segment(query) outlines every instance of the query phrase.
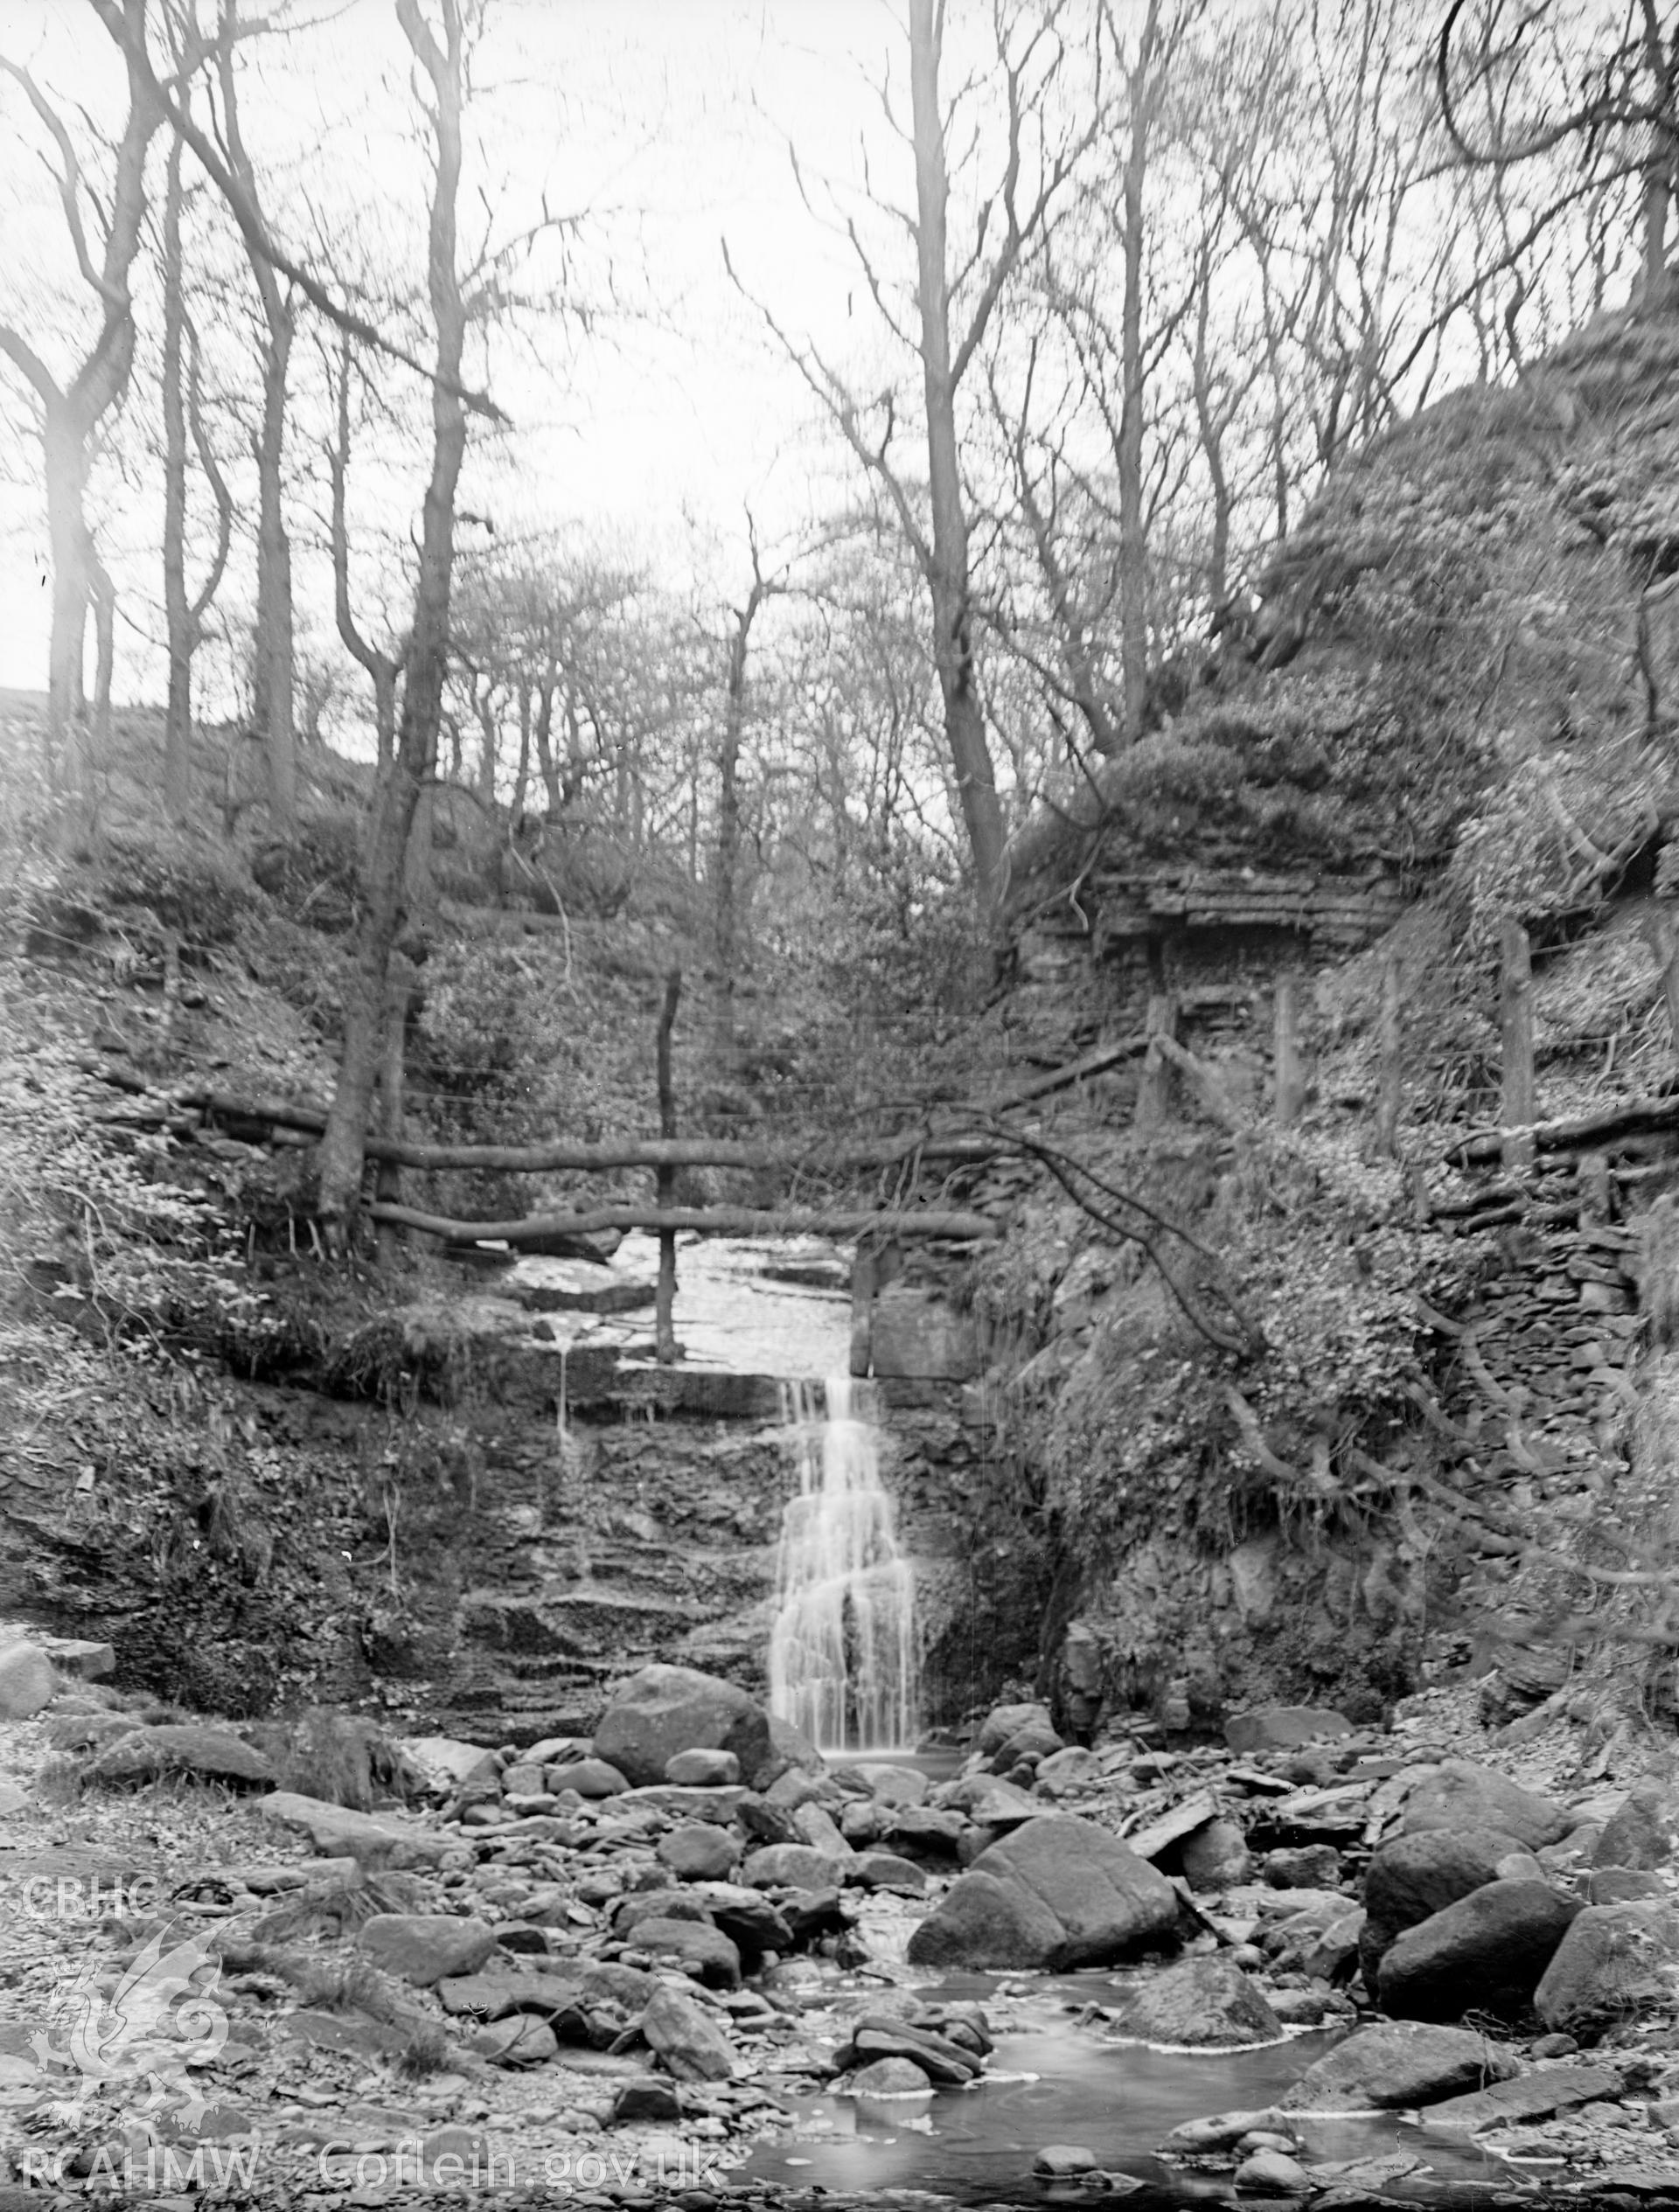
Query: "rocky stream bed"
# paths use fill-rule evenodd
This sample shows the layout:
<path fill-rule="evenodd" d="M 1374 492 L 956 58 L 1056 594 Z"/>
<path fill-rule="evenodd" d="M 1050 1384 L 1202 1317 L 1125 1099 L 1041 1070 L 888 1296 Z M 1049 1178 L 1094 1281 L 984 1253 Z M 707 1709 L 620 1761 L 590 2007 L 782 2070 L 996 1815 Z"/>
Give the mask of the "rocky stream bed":
<path fill-rule="evenodd" d="M 1292 1708 L 1237 1716 L 1223 1745 L 1164 1749 L 1140 1735 L 1064 1746 L 1041 1707 L 1000 1708 L 955 1756 L 826 1762 L 735 1687 L 681 1668 L 651 1667 L 617 1690 L 591 1738 L 495 1747 L 431 1737 L 390 1746 L 367 1724 L 331 1716 L 246 1728 L 164 1714 L 101 1686 L 109 1652 L 16 1631 L 0 1651 L 0 2204 L 114 2198 L 369 2206 L 497 2196 L 520 2204 L 990 2203 L 1296 2200 L 1327 2209 L 1385 2202 L 1679 2204 L 1679 1790 L 1660 1772 L 1565 1782 L 1554 1735 L 1489 1743 L 1450 1694 L 1415 1700 L 1386 1734 Z M 318 1795 L 289 1785 L 311 1761 Z"/>

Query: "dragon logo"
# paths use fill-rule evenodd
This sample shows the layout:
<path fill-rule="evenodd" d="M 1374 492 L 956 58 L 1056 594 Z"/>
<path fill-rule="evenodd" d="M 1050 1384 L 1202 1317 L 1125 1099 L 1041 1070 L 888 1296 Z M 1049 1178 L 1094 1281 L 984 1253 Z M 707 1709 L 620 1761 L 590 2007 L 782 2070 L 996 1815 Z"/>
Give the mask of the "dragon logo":
<path fill-rule="evenodd" d="M 220 1979 L 220 1961 L 194 1937 L 164 1949 L 169 1931 L 162 1930 L 151 1937 L 108 1995 L 101 1990 L 98 1967 L 91 1963 L 67 1986 L 53 2009 L 53 2025 L 63 2037 L 38 2031 L 31 2041 L 41 2062 L 80 2071 L 79 2092 L 65 2105 L 62 2117 L 74 2119 L 96 2097 L 114 2098 L 148 2111 L 170 2112 L 191 2128 L 201 2123 L 211 2104 L 185 2076 L 188 2063 L 206 2064 L 227 2041 L 228 2016 L 214 1995 Z"/>

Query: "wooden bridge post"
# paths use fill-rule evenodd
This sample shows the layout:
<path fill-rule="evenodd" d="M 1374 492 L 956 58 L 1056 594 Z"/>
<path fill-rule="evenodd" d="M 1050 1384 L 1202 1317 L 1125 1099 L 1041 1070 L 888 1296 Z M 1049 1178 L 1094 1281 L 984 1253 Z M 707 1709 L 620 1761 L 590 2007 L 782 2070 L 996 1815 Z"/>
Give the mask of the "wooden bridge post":
<path fill-rule="evenodd" d="M 657 1075 L 661 1137 L 672 1140 L 677 1134 L 672 1065 L 672 1034 L 680 989 L 681 971 L 674 969 L 667 974 L 657 1036 Z M 676 1287 L 675 1232 L 661 1228 L 656 1297 L 656 1359 L 658 1364 L 674 1364 L 679 1356 L 673 1327 L 673 1304 Z M 656 1175 L 657 1204 L 662 1211 L 674 1207 L 676 1193 L 676 1169 L 661 1165 Z"/>
<path fill-rule="evenodd" d="M 1299 978 L 1292 970 L 1278 977 L 1274 995 L 1274 1116 L 1278 1127 L 1289 1127 L 1298 1119 L 1305 1101 L 1306 1081 L 1299 1044 Z"/>
<path fill-rule="evenodd" d="M 1517 1173 L 1531 1167 L 1536 1155 L 1531 1127 L 1536 1119 L 1529 940 L 1526 930 L 1517 921 L 1505 921 L 1501 932 L 1501 1031 L 1502 1075 L 1501 1123 L 1505 1132 L 1502 1149 L 1505 1169 Z"/>
<path fill-rule="evenodd" d="M 1397 1157 L 1397 1133 L 1403 1103 L 1403 989 L 1399 961 L 1390 954 L 1383 963 L 1379 1033 L 1379 1084 L 1377 1110 L 1377 1140 L 1379 1151 L 1386 1157 Z"/>
<path fill-rule="evenodd" d="M 1159 1129 L 1173 1118 L 1176 1100 L 1175 1068 L 1159 1040 L 1168 1045 L 1178 1041 L 1179 1006 L 1175 995 L 1157 992 L 1149 998 L 1146 1019 L 1146 1052 L 1136 1097 L 1133 1119 L 1137 1130 Z"/>

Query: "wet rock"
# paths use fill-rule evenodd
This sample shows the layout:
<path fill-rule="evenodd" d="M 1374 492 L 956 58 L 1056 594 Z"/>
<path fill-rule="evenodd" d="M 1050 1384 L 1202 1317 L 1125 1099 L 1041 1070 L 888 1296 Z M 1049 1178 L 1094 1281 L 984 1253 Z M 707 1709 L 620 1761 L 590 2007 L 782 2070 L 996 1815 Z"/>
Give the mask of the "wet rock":
<path fill-rule="evenodd" d="M 923 1870 L 913 1862 L 890 1852 L 879 1851 L 859 1854 L 845 1868 L 846 1880 L 853 1885 L 867 1890 L 886 1889 L 917 1896 L 924 1893 L 927 1878 Z"/>
<path fill-rule="evenodd" d="M 675 2090 L 669 2082 L 650 2076 L 622 2084 L 615 2093 L 610 2116 L 612 2125 L 677 2121 L 681 2116 L 680 2101 Z"/>
<path fill-rule="evenodd" d="M 666 1763 L 663 1780 L 681 1786 L 714 1787 L 737 1785 L 742 1782 L 740 1761 L 733 1751 L 717 1749 L 694 1748 L 678 1752 Z"/>
<path fill-rule="evenodd" d="M 748 1783 L 756 1788 L 771 1777 L 778 1759 L 771 1738 L 769 1717 L 761 1705 L 734 1684 L 686 1667 L 656 1663 L 642 1670 L 616 1691 L 592 1739 L 594 1756 L 617 1767 L 634 1785 L 661 1782 L 670 1758 L 690 1749 L 721 1749 L 734 1754 Z"/>
<path fill-rule="evenodd" d="M 1665 2009 L 1671 2000 L 1679 1955 L 1679 1912 L 1660 1904 L 1628 1903 L 1586 1907 L 1575 1917 L 1534 1993 L 1534 2009 L 1547 2028 L 1591 2040 L 1606 2028 L 1648 2006 Z"/>
<path fill-rule="evenodd" d="M 1174 2127 L 1166 2139 L 1167 2146 L 1180 2153 L 1199 2156 L 1230 2149 L 1271 2121 L 1275 2116 L 1268 2108 L 1256 2111 L 1238 2110 L 1195 2119 Z"/>
<path fill-rule="evenodd" d="M 1221 1816 L 1186 1837 L 1181 1850 L 1181 1871 L 1194 1890 L 1217 1891 L 1237 1886 L 1251 1878 L 1251 1861 L 1244 1832 L 1237 1823 Z"/>
<path fill-rule="evenodd" d="M 1324 1921 L 1311 1937 L 1299 1944 L 1297 1954 L 1299 1969 L 1318 1981 L 1331 1982 L 1350 1979 L 1356 1964 L 1366 1917 L 1362 1907 L 1350 1906 Z"/>
<path fill-rule="evenodd" d="M 749 1854 L 740 1870 L 742 1881 L 755 1889 L 811 1889 L 826 1887 L 834 1880 L 835 1861 L 807 1844 L 771 1844 Z"/>
<path fill-rule="evenodd" d="M 1381 1957 L 1376 1993 L 1383 2010 L 1403 2020 L 1454 2021 L 1471 2009 L 1513 2020 L 1524 2011 L 1579 1907 L 1540 1882 L 1518 1878 L 1488 1882 L 1400 1934 Z"/>
<path fill-rule="evenodd" d="M 693 1823 L 681 1826 L 659 1840 L 655 1848 L 658 1859 L 682 1881 L 724 1880 L 741 1860 L 742 1846 L 738 1838 L 728 1830 L 712 1824 Z"/>
<path fill-rule="evenodd" d="M 843 1934 L 852 1923 L 838 1888 L 833 1887 L 792 1890 L 784 1895 L 779 1906 L 790 1929 L 793 1944 L 798 1946 L 808 1944 L 825 1936 Z"/>
<path fill-rule="evenodd" d="M 483 1922 L 448 1916 L 380 1914 L 367 1922 L 360 1930 L 357 1947 L 373 1965 L 419 1987 L 432 1987 L 441 1979 L 476 1974 L 497 1949 L 495 1931 Z"/>
<path fill-rule="evenodd" d="M 929 1807 L 902 1807 L 891 1810 L 890 1823 L 882 1833 L 885 1840 L 933 1855 L 954 1859 L 968 1824 L 962 1814 L 953 1810 Z"/>
<path fill-rule="evenodd" d="M 772 1772 L 760 1777 L 759 1786 L 767 1787 L 777 1774 L 793 1769 L 820 1776 L 826 1773 L 826 1763 L 820 1750 L 791 1722 L 771 1715 L 769 1722 L 773 1756 Z"/>
<path fill-rule="evenodd" d="M 1341 1878 L 1341 1859 L 1337 1848 L 1327 1843 L 1317 1843 L 1303 1847 L 1275 1849 L 1266 1854 L 1261 1862 L 1262 1876 L 1270 1888 L 1334 1889 Z"/>
<path fill-rule="evenodd" d="M 637 1949 L 658 1956 L 672 1956 L 709 1987 L 738 1989 L 742 1979 L 741 1957 L 735 1945 L 721 1930 L 707 1922 L 654 1916 L 637 1923 L 631 1939 Z"/>
<path fill-rule="evenodd" d="M 1216 1954 L 1187 1959 L 1151 1976 L 1126 2006 L 1119 2023 L 1125 2034 L 1149 2042 L 1184 2047 L 1223 2047 L 1278 2042 L 1283 2036 L 1283 2027 L 1262 1991 L 1229 1958 Z"/>
<path fill-rule="evenodd" d="M 1263 2196 L 1289 2196 L 1308 2193 L 1313 2185 L 1305 2168 L 1292 2157 L 1274 2148 L 1254 2151 L 1236 2167 L 1232 2183 L 1238 2193 Z"/>
<path fill-rule="evenodd" d="M 1297 2111 L 1350 2111 L 1427 2105 L 1511 2076 L 1518 2070 L 1515 2059 L 1505 2047 L 1484 2036 L 1459 2028 L 1396 2021 L 1360 2029 L 1309 2068 L 1280 2100 L 1280 2109 Z"/>
<path fill-rule="evenodd" d="M 1438 1828 L 1402 1834 L 1383 1844 L 1371 1859 L 1364 1881 L 1366 1922 L 1359 1954 L 1366 1984 L 1373 1991 L 1382 1956 L 1398 1935 L 1490 1882 L 1503 1879 L 1542 1879 L 1542 1870 L 1529 1852 L 1507 1832 L 1469 1824 L 1458 1830 Z"/>
<path fill-rule="evenodd" d="M 858 2097 L 930 2096 L 933 2085 L 927 2074 L 909 2058 L 887 2056 L 870 2061 L 847 2074 L 840 2085 Z"/>
<path fill-rule="evenodd" d="M 838 1794 L 826 1771 L 818 1776 L 800 1768 L 789 1768 L 762 1792 L 762 1803 L 784 1813 L 790 1821 L 798 1808 L 808 1803 L 831 1802 Z"/>
<path fill-rule="evenodd" d="M 1044 1805 L 1025 1790 L 997 1776 L 979 1775 L 960 1778 L 940 1792 L 940 1809 L 965 1812 L 971 1821 L 979 1826 L 1001 1829 L 1018 1826 L 1022 1820 L 1042 1817 Z"/>
<path fill-rule="evenodd" d="M 470 2049 L 491 2063 L 510 2069 L 524 2069 L 547 2063 L 558 2057 L 560 2044 L 551 2025 L 532 2014 L 516 2014 L 477 2030 L 470 2039 Z"/>
<path fill-rule="evenodd" d="M 864 2063 L 882 2057 L 903 2057 L 916 2064 L 936 2086 L 961 2087 L 983 2073 L 983 2062 L 978 2055 L 932 2031 L 882 2015 L 867 2015 L 856 2024 L 849 2049 L 840 2054 L 841 2062 Z"/>
<path fill-rule="evenodd" d="M 734 1826 L 749 1793 L 739 1786 L 704 1788 L 661 1784 L 629 1789 L 611 1807 L 614 1816 L 654 1813 L 685 1821 L 701 1821 L 726 1826 Z"/>
<path fill-rule="evenodd" d="M 228 1732 L 197 1722 L 135 1728 L 106 1746 L 89 1763 L 84 1771 L 88 1780 L 144 1781 L 173 1775 L 192 1775 L 243 1787 L 271 1788 L 275 1779 L 275 1769 L 265 1755 Z"/>
<path fill-rule="evenodd" d="M 59 1686 L 51 1660 L 37 1645 L 24 1638 L 0 1648 L 0 1720 L 18 1721 L 31 1719 L 51 1701 Z"/>
<path fill-rule="evenodd" d="M 972 1752 L 989 1757 L 1002 1749 L 1010 1739 L 1030 1727 L 1054 1734 L 1053 1722 L 1047 1706 L 1037 1702 L 1021 1702 L 994 1707 L 981 1724 L 970 1747 Z"/>
<path fill-rule="evenodd" d="M 1547 2067 L 1432 2106 L 1429 2125 L 1473 2129 L 1504 2122 L 1538 2122 L 1597 2100 L 1620 2097 L 1621 2076 L 1604 2067 Z"/>
<path fill-rule="evenodd" d="M 1606 1824 L 1592 1853 L 1593 1867 L 1648 1870 L 1669 1866 L 1679 1846 L 1679 1785 L 1651 1777 L 1637 1784 Z"/>
<path fill-rule="evenodd" d="M 839 1824 L 841 1834 L 853 1847 L 865 1847 L 877 1839 L 889 1818 L 889 1810 L 869 1798 L 850 1801 L 841 1809 Z"/>
<path fill-rule="evenodd" d="M 1171 1883 L 1106 1831 L 1075 1816 L 1054 1813 L 1023 1826 L 985 1853 L 915 1931 L 908 1951 L 912 1964 L 1069 1967 L 1108 1964 L 1175 1939 L 1179 1901 Z"/>
<path fill-rule="evenodd" d="M 1094 2152 L 1082 2146 L 1052 2145 L 1041 2149 L 1035 2158 L 1032 2169 L 1035 2174 L 1049 2179 L 1064 2179 L 1097 2171 L 1098 2161 Z"/>
<path fill-rule="evenodd" d="M 1401 1820 L 1402 1833 L 1411 1833 L 1430 1830 L 1460 1831 L 1467 1826 L 1501 1832 L 1530 1850 L 1560 1841 L 1574 1825 L 1570 1814 L 1557 1802 L 1519 1786 L 1494 1770 L 1464 1761 L 1446 1761 L 1419 1780 L 1406 1799 Z"/>
<path fill-rule="evenodd" d="M 1270 1706 L 1229 1716 L 1223 1730 L 1228 1749 L 1241 1757 L 1263 1750 L 1293 1749 L 1320 1739 L 1346 1736 L 1353 1734 L 1353 1724 L 1343 1715 L 1332 1709 L 1305 1707 Z"/>
<path fill-rule="evenodd" d="M 643 2035 L 672 2076 L 682 2081 L 727 2080 L 733 2075 L 734 2052 L 727 2036 L 698 2002 L 672 1987 L 659 1987 L 645 2007 L 641 2023 Z"/>

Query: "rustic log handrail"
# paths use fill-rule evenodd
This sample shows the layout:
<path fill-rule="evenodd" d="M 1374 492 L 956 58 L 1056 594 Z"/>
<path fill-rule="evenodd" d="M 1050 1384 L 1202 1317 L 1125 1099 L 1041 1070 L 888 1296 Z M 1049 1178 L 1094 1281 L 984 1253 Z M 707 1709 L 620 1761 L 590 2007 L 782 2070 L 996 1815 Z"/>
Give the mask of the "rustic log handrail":
<path fill-rule="evenodd" d="M 429 1214 L 408 1206 L 374 1202 L 365 1209 L 372 1220 L 398 1224 L 454 1242 L 499 1242 L 516 1246 L 560 1236 L 581 1236 L 610 1229 L 747 1236 L 821 1235 L 837 1237 L 889 1231 L 895 1235 L 978 1241 L 999 1235 L 1000 1225 L 983 1214 L 927 1209 L 881 1210 L 762 1209 L 728 1207 L 662 1209 L 653 1205 L 630 1204 L 497 1221 L 472 1221 Z"/>
<path fill-rule="evenodd" d="M 1631 1099 L 1619 1106 L 1586 1115 L 1531 1123 L 1519 1133 L 1531 1138 L 1537 1151 L 1572 1150 L 1602 1138 L 1656 1130 L 1679 1125 L 1679 1093 Z M 1502 1129 L 1480 1131 L 1448 1148 L 1444 1156 L 1448 1164 L 1465 1167 L 1501 1158 L 1509 1130 Z"/>

